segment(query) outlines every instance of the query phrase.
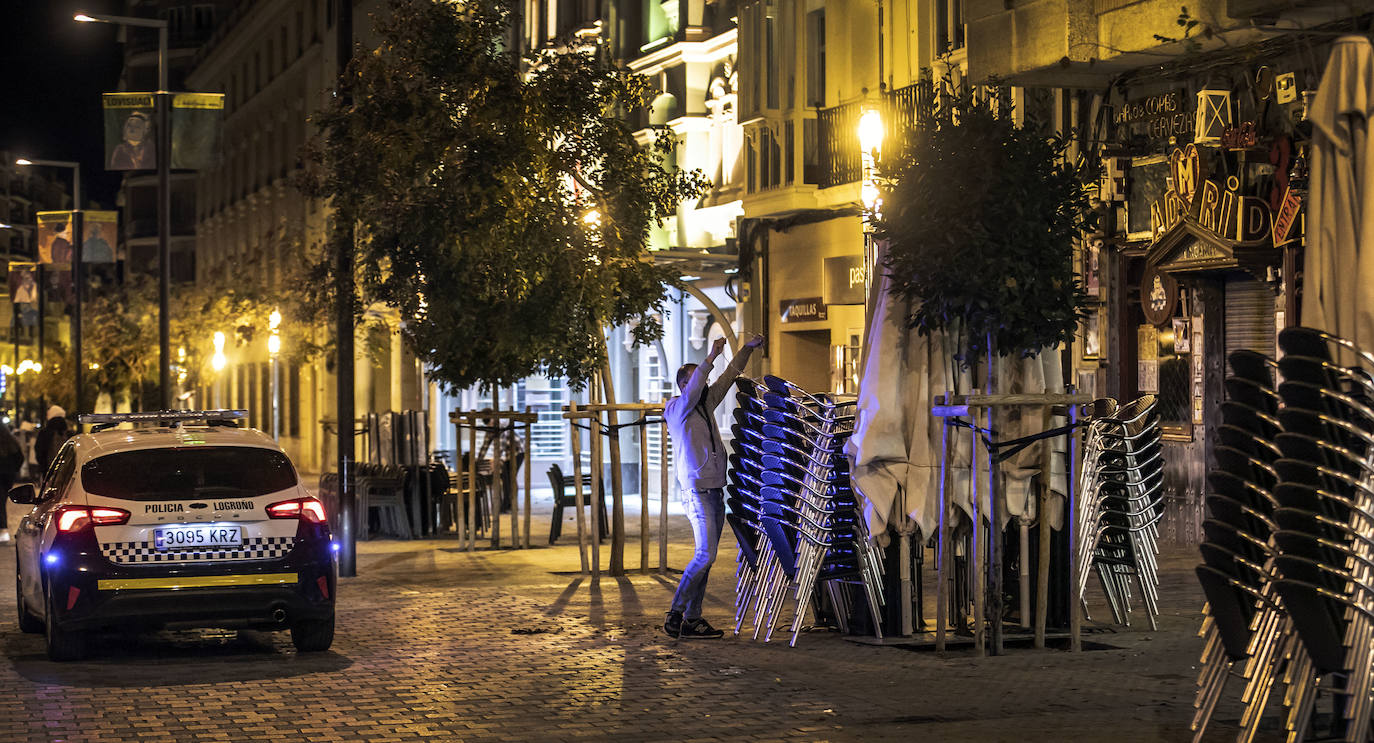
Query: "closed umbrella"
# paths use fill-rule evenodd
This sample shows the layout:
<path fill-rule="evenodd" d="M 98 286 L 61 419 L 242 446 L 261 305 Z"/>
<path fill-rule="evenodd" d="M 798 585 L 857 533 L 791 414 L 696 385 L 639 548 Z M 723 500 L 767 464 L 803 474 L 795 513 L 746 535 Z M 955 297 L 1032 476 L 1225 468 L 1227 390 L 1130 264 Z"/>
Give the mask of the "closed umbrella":
<path fill-rule="evenodd" d="M 1341 336 L 1367 348 L 1374 347 L 1374 279 L 1374 254 L 1360 248 L 1374 244 L 1374 204 L 1374 151 L 1368 119 L 1374 106 L 1374 46 L 1363 36 L 1345 36 L 1335 42 L 1309 115 L 1314 127 L 1311 161 L 1302 315 L 1302 323 Z"/>
<path fill-rule="evenodd" d="M 851 462 L 851 483 L 863 498 L 865 516 L 870 533 L 886 546 L 888 526 L 905 535 L 917 529 L 921 535 L 932 535 L 938 518 L 941 422 L 930 415 L 931 405 L 939 404 L 947 386 L 945 370 L 949 364 L 940 338 L 921 336 L 907 328 L 906 301 L 890 295 L 890 279 L 880 271 L 871 292 L 854 433 L 845 447 Z M 880 245 L 875 265 L 882 266 L 886 249 Z"/>

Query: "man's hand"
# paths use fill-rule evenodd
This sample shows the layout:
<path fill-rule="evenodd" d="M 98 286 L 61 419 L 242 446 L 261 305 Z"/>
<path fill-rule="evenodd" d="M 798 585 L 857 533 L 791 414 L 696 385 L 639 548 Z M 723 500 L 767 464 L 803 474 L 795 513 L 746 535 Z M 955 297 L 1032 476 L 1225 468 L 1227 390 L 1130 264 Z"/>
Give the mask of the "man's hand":
<path fill-rule="evenodd" d="M 750 340 L 745 343 L 746 347 L 753 349 L 759 348 L 765 341 L 765 337 L 760 334 L 755 334 Z"/>
<path fill-rule="evenodd" d="M 726 344 L 726 339 L 722 337 L 716 339 L 713 344 L 710 352 L 707 357 L 708 363 L 712 362 L 721 355 Z"/>

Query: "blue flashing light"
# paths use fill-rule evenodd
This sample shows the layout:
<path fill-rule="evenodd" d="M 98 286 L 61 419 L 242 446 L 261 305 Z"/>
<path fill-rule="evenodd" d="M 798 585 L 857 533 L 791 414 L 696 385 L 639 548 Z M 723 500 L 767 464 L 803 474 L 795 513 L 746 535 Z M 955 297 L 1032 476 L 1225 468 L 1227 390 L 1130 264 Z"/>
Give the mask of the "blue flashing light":
<path fill-rule="evenodd" d="M 333 541 L 330 545 L 332 551 L 336 553 L 340 551 L 341 547 L 340 543 Z"/>
<path fill-rule="evenodd" d="M 59 561 L 59 555 L 53 552 L 49 552 L 45 554 L 44 560 L 47 565 L 56 565 Z"/>

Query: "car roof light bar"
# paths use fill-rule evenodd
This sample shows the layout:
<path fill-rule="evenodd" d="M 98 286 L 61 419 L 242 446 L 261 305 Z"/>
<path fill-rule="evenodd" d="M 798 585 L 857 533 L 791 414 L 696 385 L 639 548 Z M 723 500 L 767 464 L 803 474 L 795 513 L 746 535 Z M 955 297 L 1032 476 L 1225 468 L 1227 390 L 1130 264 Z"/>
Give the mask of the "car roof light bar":
<path fill-rule="evenodd" d="M 175 427 L 181 423 L 191 421 L 203 421 L 212 426 L 223 425 L 236 426 L 238 421 L 247 418 L 247 410 L 204 410 L 200 411 L 178 410 L 165 410 L 148 412 L 83 414 L 78 416 L 78 423 L 94 425 L 93 432 L 108 429 L 123 423 L 163 425 Z"/>

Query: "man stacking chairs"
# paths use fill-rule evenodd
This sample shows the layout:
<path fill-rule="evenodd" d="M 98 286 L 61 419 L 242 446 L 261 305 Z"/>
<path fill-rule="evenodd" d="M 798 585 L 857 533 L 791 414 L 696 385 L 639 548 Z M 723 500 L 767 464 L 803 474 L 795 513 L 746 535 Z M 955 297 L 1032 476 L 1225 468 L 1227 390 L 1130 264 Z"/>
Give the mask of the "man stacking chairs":
<path fill-rule="evenodd" d="M 1130 625 L 1131 578 L 1135 579 L 1151 628 L 1155 628 L 1158 611 L 1157 524 L 1162 515 L 1161 495 L 1163 479 L 1162 445 L 1155 396 L 1146 395 L 1113 412 L 1110 404 L 1094 404 L 1097 416 L 1090 419 L 1084 447 L 1084 462 L 1080 477 L 1079 515 L 1083 536 L 1078 547 L 1079 577 L 1078 596 L 1083 599 L 1089 575 L 1096 572 L 1116 623 Z"/>
<path fill-rule="evenodd" d="M 882 559 L 871 543 L 849 484 L 848 466 L 841 451 L 853 428 L 854 403 L 815 396 L 778 377 L 766 377 L 763 386 L 750 380 L 738 380 L 734 431 L 736 454 L 730 458 L 728 520 L 741 546 L 737 575 L 736 630 L 738 634 L 752 615 L 755 638 L 769 639 L 790 605 L 790 644 L 794 646 L 808 613 L 815 610 L 822 587 L 842 630 L 846 630 L 850 603 L 848 586 L 859 585 L 878 634 Z"/>

